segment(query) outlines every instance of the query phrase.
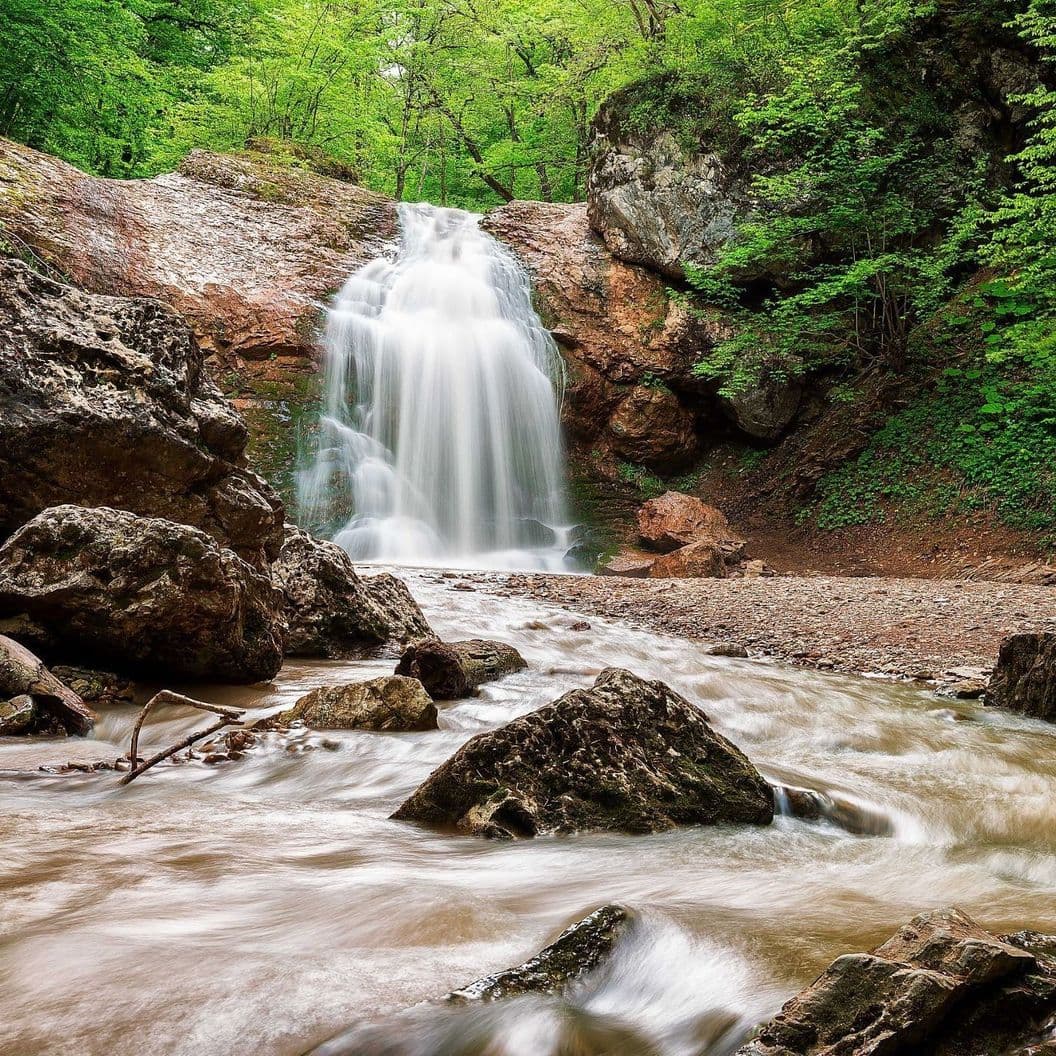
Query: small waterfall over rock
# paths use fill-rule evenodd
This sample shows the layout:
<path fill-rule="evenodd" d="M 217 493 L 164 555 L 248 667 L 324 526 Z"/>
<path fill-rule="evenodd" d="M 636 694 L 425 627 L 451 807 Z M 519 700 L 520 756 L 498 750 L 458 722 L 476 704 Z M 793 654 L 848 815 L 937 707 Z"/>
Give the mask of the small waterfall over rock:
<path fill-rule="evenodd" d="M 408 203 L 400 206 L 401 246 L 397 260 L 375 259 L 347 281 L 328 314 L 325 391 L 313 463 L 299 474 L 300 519 L 336 541 L 357 561 L 537 568 L 564 568 L 569 533 L 563 489 L 563 448 L 558 421 L 563 369 L 555 344 L 532 308 L 529 278 L 511 255 L 479 227 L 479 216 L 458 210 Z"/>

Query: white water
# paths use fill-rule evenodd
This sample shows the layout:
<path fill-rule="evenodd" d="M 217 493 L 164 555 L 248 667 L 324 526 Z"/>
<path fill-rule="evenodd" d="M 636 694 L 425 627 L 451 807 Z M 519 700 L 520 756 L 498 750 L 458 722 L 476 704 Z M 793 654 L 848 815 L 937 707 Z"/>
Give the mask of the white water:
<path fill-rule="evenodd" d="M 349 279 L 328 314 L 324 403 L 314 461 L 298 478 L 301 520 L 335 539 L 354 560 L 508 568 L 562 568 L 569 530 L 563 492 L 563 455 L 559 419 L 561 362 L 552 339 L 532 309 L 529 279 L 511 255 L 479 227 L 479 216 L 458 210 L 406 204 L 400 206 L 401 244 L 397 260 L 374 259 Z"/>

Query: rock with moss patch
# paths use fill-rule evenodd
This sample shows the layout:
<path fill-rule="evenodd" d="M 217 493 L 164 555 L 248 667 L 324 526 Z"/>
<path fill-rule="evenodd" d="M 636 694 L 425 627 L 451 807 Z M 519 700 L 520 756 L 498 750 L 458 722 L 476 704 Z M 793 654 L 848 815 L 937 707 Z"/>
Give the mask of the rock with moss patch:
<path fill-rule="evenodd" d="M 419 680 L 395 675 L 347 685 L 320 687 L 300 698 L 292 708 L 280 714 L 278 721 L 284 724 L 300 721 L 315 729 L 365 729 L 379 731 L 402 731 L 437 729 L 437 708 Z"/>
<path fill-rule="evenodd" d="M 1009 637 L 1001 645 L 997 662 L 986 692 L 986 703 L 1034 717 L 1056 722 L 1056 632 L 1020 633 Z"/>
<path fill-rule="evenodd" d="M 392 817 L 454 828 L 458 831 L 499 838 L 531 837 L 541 833 L 604 830 L 638 833 L 662 830 L 678 825 L 733 823 L 767 825 L 773 820 L 773 791 L 740 750 L 712 729 L 702 711 L 661 682 L 644 680 L 623 669 L 606 669 L 589 689 L 575 689 L 552 703 L 498 729 L 478 735 L 428 777 Z"/>

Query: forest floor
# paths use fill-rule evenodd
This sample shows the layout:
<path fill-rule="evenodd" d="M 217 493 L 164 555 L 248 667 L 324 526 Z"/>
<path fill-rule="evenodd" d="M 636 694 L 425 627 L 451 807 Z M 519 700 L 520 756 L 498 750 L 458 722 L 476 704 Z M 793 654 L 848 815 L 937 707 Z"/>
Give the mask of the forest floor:
<path fill-rule="evenodd" d="M 462 588 L 530 596 L 582 613 L 619 619 L 655 631 L 715 643 L 732 643 L 745 647 L 750 655 L 823 669 L 954 684 L 985 679 L 996 658 L 1001 641 L 1009 634 L 1025 631 L 1056 631 L 1056 592 L 1051 586 L 955 580 L 783 575 L 753 579 L 648 580 L 598 576 L 460 573 Z"/>

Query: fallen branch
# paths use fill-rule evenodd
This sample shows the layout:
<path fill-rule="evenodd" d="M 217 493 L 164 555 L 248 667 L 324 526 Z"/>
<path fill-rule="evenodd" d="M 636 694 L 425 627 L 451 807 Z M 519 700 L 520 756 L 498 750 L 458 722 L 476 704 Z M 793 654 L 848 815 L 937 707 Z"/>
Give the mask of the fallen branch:
<path fill-rule="evenodd" d="M 120 785 L 126 785 L 156 764 L 191 746 L 197 741 L 207 737 L 230 725 L 241 726 L 244 714 L 242 710 L 225 708 L 203 702 L 169 690 L 162 690 L 149 700 L 142 710 L 132 731 L 129 754 L 129 762 L 133 769 L 120 780 Z M 218 722 L 207 728 L 190 734 L 179 742 L 163 750 L 142 763 L 138 762 L 139 737 L 147 715 L 157 706 L 179 705 L 216 714 L 221 717 Z"/>

